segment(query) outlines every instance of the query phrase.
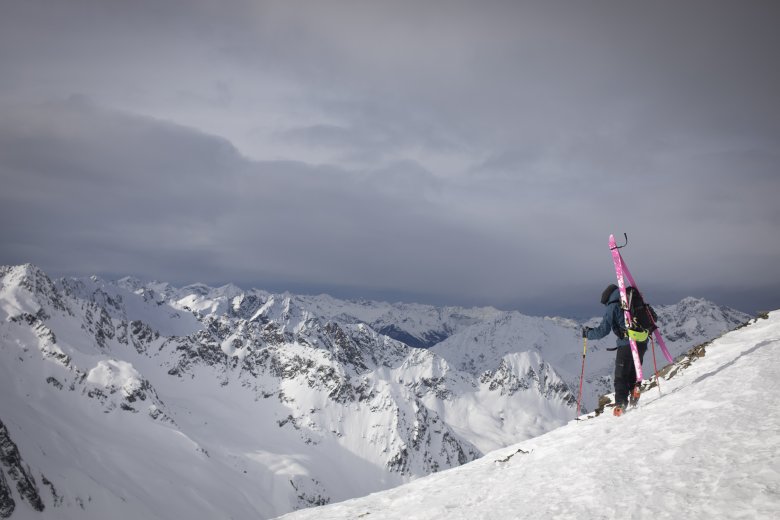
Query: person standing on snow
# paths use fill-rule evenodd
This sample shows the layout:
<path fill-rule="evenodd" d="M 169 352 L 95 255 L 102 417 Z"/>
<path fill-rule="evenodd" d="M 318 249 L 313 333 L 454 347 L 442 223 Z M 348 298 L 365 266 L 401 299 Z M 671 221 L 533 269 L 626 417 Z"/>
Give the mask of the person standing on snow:
<path fill-rule="evenodd" d="M 601 303 L 606 306 L 605 314 L 600 324 L 596 328 L 582 327 L 582 337 L 591 340 L 603 339 L 611 330 L 617 337 L 617 341 L 614 378 L 615 402 L 614 415 L 620 416 L 629 404 L 629 398 L 634 405 L 639 397 L 639 388 L 636 382 L 634 362 L 628 337 L 625 327 L 624 313 L 621 305 L 619 288 L 614 284 L 610 284 L 603 292 L 601 296 Z M 647 349 L 647 340 L 636 343 L 640 361 L 641 362 Z"/>

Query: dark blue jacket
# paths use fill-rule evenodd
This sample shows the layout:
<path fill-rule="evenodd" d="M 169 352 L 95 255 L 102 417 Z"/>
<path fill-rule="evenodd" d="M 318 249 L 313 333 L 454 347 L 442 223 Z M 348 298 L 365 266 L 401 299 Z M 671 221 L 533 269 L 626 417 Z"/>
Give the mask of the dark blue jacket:
<path fill-rule="evenodd" d="M 613 324 L 623 324 L 625 319 L 623 311 L 621 307 L 620 298 L 620 291 L 616 288 L 611 294 L 607 302 L 604 316 L 600 324 L 595 328 L 588 331 L 587 338 L 593 340 L 601 339 L 608 335 L 613 329 Z M 629 345 L 629 340 L 626 338 L 617 338 L 617 347 Z"/>

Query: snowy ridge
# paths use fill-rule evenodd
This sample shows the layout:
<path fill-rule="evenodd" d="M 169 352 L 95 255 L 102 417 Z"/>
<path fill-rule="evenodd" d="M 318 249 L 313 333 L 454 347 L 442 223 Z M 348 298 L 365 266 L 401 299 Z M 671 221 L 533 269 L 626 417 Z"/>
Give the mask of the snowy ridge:
<path fill-rule="evenodd" d="M 534 317 L 488 307 L 483 308 L 437 307 L 415 304 L 339 300 L 328 296 L 273 295 L 264 291 L 254 290 L 241 293 L 237 287 L 230 285 L 219 288 L 209 288 L 201 283 L 178 290 L 160 282 L 144 284 L 136 280 L 136 289 L 165 294 L 170 306 L 187 310 L 197 310 L 202 315 L 218 315 L 220 311 L 239 317 L 283 323 L 287 331 L 301 320 L 290 322 L 291 317 L 306 315 L 341 323 L 365 323 L 374 330 L 412 346 L 430 347 L 436 354 L 445 358 L 454 369 L 468 372 L 476 377 L 499 368 L 505 355 L 536 350 L 572 390 L 578 387 L 581 362 L 581 340 L 579 332 L 582 324 L 570 319 L 555 317 Z M 695 345 L 710 340 L 750 319 L 749 315 L 705 300 L 690 297 L 670 306 L 654 305 L 659 315 L 659 324 L 673 357 L 679 355 Z M 584 409 L 595 409 L 599 395 L 611 392 L 614 353 L 605 350 L 615 345 L 611 335 L 602 340 L 589 342 L 583 397 Z M 644 369 L 649 375 L 653 370 L 652 351 L 644 359 Z M 595 318 L 584 323 L 591 326 L 598 324 L 599 319 Z M 479 440 L 471 436 L 470 441 L 479 444 Z"/>
<path fill-rule="evenodd" d="M 195 311 L 202 315 L 219 315 L 229 313 L 237 317 L 253 319 L 248 313 L 258 311 L 269 319 L 277 320 L 285 315 L 302 309 L 325 320 L 337 321 L 343 323 L 363 323 L 380 333 L 414 347 L 430 347 L 452 334 L 469 326 L 503 314 L 503 312 L 491 307 L 480 308 L 440 307 L 419 304 L 378 302 L 365 300 L 339 300 L 327 295 L 310 296 L 288 294 L 272 294 L 256 289 L 244 291 L 232 285 L 216 288 L 211 288 L 202 284 L 192 285 L 179 289 L 157 282 L 146 284 L 134 279 L 131 283 L 123 279 L 120 284 L 140 294 L 149 293 L 176 308 Z"/>
<path fill-rule="evenodd" d="M 622 518 L 777 518 L 780 508 L 780 409 L 775 400 L 760 399 L 780 378 L 780 311 L 743 329 L 729 333 L 706 347 L 706 355 L 662 382 L 663 395 L 651 390 L 640 399 L 640 406 L 619 419 L 608 415 L 570 424 L 542 436 L 488 454 L 478 461 L 415 481 L 395 489 L 354 500 L 286 515 L 285 520 L 364 518 L 391 520 L 423 519 Z M 618 442 L 632 438 L 636 442 Z"/>
<path fill-rule="evenodd" d="M 475 460 L 484 453 L 542 434 L 566 423 L 574 413 L 576 380 L 568 370 L 573 358 L 578 369 L 579 323 L 559 318 L 535 318 L 489 308 L 467 309 L 363 301 L 345 302 L 326 296 L 301 296 L 196 284 L 180 289 L 163 282 L 145 283 L 128 277 L 112 283 L 98 278 L 51 280 L 35 266 L 0 267 L 0 415 L 9 452 L 19 453 L 20 469 L 8 462 L 0 470 L 0 517 L 36 512 L 36 518 L 71 518 L 270 517 L 298 509 L 362 496 Z M 734 313 L 699 300 L 686 303 L 687 319 L 680 322 L 679 346 L 726 327 Z M 172 482 L 192 491 L 174 499 L 166 491 Z M 398 337 L 422 344 L 438 341 L 431 349 L 413 348 Z M 605 376 L 589 366 L 589 373 L 603 382 Z M 604 350 L 597 344 L 593 346 L 594 359 Z"/>

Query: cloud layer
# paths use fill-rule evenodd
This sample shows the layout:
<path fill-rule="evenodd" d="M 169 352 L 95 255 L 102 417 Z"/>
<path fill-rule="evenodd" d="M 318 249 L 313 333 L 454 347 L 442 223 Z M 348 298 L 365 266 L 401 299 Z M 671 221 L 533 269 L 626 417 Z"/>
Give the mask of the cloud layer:
<path fill-rule="evenodd" d="M 780 73 L 774 57 L 780 38 L 772 25 L 779 11 L 773 2 L 657 2 L 647 5 L 606 2 L 552 6 L 547 2 L 299 2 L 83 2 L 20 2 L 7 8 L 0 24 L 0 212 L 0 263 L 35 262 L 56 273 L 134 274 L 182 282 L 221 282 L 350 296 L 520 308 L 529 313 L 593 314 L 600 291 L 614 277 L 605 239 L 611 234 L 630 233 L 625 258 L 652 298 L 663 303 L 692 293 L 749 311 L 780 307 L 779 242 L 780 194 Z"/>

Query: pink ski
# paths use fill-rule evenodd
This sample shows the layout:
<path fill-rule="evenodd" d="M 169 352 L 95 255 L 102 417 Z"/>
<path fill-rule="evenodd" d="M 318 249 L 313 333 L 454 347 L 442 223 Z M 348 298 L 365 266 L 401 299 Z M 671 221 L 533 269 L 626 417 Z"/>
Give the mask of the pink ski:
<path fill-rule="evenodd" d="M 661 348 L 662 352 L 669 363 L 673 363 L 673 359 L 668 350 L 662 337 L 660 333 L 660 329 L 656 328 L 653 332 L 657 342 Z M 638 287 L 625 262 L 622 257 L 618 250 L 618 255 L 625 275 L 628 279 L 630 285 L 634 287 L 641 295 L 641 292 Z"/>
<path fill-rule="evenodd" d="M 622 259 L 617 247 L 614 235 L 610 235 L 609 244 L 612 255 L 616 273 L 621 302 L 624 314 L 626 330 L 630 328 L 632 322 L 632 318 L 630 314 L 624 278 L 624 271 Z M 642 365 L 639 356 L 637 345 L 633 338 L 629 338 L 630 345 L 636 373 L 637 381 L 640 383 L 643 379 Z"/>

